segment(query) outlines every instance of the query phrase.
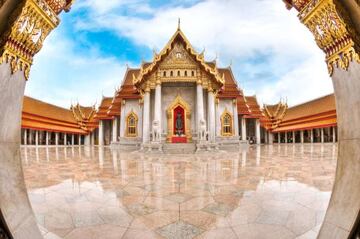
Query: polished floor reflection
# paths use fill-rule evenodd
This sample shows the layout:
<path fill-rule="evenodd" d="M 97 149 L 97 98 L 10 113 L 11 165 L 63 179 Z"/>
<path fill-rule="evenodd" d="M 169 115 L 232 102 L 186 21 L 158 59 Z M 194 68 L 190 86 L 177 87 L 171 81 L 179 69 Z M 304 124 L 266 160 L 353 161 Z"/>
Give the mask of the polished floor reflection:
<path fill-rule="evenodd" d="M 290 145 L 255 146 L 238 153 L 224 153 L 193 155 L 155 155 L 112 151 L 108 148 L 88 147 L 52 147 L 48 148 L 22 147 L 22 153 L 24 174 L 30 200 L 40 227 L 46 238 L 88 239 L 97 238 L 225 238 L 229 239 L 234 238 L 315 238 L 322 222 L 329 200 L 335 173 L 337 148 L 334 144 Z"/>

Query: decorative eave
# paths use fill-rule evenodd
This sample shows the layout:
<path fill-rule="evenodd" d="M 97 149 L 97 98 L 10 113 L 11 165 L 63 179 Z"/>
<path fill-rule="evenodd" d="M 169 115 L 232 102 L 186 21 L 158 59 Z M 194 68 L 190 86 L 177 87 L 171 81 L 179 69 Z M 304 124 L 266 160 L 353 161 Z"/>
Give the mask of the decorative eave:
<path fill-rule="evenodd" d="M 23 71 L 26 80 L 29 78 L 30 70 L 35 54 L 39 52 L 43 45 L 44 40 L 53 29 L 57 27 L 60 21 L 58 15 L 65 7 L 69 8 L 73 2 L 64 1 L 46 0 L 26 0 L 24 6 L 21 10 L 21 12 L 12 27 L 8 36 L 0 42 L 4 42 L 4 46 L 0 50 L 0 64 L 4 62 L 9 63 L 11 67 L 11 72 L 14 73 L 18 71 Z"/>
<path fill-rule="evenodd" d="M 159 54 L 155 54 L 152 62 L 147 66 L 142 65 L 140 69 L 140 73 L 137 77 L 133 76 L 133 82 L 136 87 L 138 87 L 143 84 L 146 79 L 146 77 L 150 75 L 157 67 L 160 62 L 169 54 L 172 49 L 172 45 L 178 37 L 181 37 L 185 44 L 185 48 L 196 60 L 203 68 L 206 72 L 213 76 L 217 84 L 221 85 L 219 88 L 223 86 L 225 82 L 224 76 L 220 75 L 216 67 L 212 68 L 204 61 L 204 53 L 198 54 L 187 39 L 179 27 L 172 37 L 161 52 Z"/>
<path fill-rule="evenodd" d="M 357 47 L 360 41 L 360 37 L 357 31 L 350 24 L 346 24 L 340 14 L 344 10 L 335 4 L 339 0 L 286 0 L 288 8 L 295 7 L 299 12 L 298 16 L 300 20 L 312 33 L 318 46 L 326 55 L 326 60 L 330 76 L 332 76 L 335 67 L 344 70 L 348 70 L 350 62 L 356 62 L 360 63 L 360 59 L 359 55 L 360 49 Z"/>

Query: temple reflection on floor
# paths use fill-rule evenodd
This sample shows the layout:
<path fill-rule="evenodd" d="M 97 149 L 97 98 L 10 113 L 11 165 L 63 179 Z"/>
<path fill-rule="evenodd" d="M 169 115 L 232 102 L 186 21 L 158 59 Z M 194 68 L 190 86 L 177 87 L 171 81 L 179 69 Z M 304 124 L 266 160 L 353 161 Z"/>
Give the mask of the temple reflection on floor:
<path fill-rule="evenodd" d="M 331 193 L 336 164 L 337 144 L 273 144 L 275 145 L 254 146 L 239 152 L 183 155 L 158 155 L 112 151 L 108 148 L 98 147 L 22 147 L 22 154 L 25 179 L 30 200 L 40 227 L 45 235 L 52 239 L 56 236 L 67 238 L 152 238 L 187 238 L 222 238 L 221 235 L 228 235 L 228 238 L 265 238 L 295 238 L 301 236 L 308 238 L 315 238 L 323 219 Z"/>

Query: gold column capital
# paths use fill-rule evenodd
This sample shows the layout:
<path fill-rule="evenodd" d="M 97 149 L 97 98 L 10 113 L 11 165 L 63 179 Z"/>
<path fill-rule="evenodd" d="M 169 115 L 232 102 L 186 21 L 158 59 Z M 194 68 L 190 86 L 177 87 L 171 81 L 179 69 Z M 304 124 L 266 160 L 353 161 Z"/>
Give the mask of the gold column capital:
<path fill-rule="evenodd" d="M 332 75 L 335 67 L 347 70 L 351 61 L 360 62 L 359 56 L 359 52 L 356 51 L 354 42 L 357 41 L 352 37 L 358 34 L 351 34 L 351 28 L 345 23 L 343 18 L 339 14 L 338 10 L 333 0 L 310 0 L 300 11 L 298 16 L 301 22 L 313 33 L 317 45 L 323 50 L 326 55 L 326 60 L 330 76 Z"/>
<path fill-rule="evenodd" d="M 32 64 L 34 55 L 40 51 L 43 45 L 45 39 L 51 31 L 59 25 L 60 21 L 57 15 L 66 7 L 68 6 L 56 4 L 54 2 L 42 0 L 26 0 L 25 4 L 10 30 L 9 36 L 5 39 L 5 43 L 0 52 L 0 64 L 5 62 L 10 64 L 12 73 L 23 70 L 26 80 L 29 78 L 30 69 Z"/>

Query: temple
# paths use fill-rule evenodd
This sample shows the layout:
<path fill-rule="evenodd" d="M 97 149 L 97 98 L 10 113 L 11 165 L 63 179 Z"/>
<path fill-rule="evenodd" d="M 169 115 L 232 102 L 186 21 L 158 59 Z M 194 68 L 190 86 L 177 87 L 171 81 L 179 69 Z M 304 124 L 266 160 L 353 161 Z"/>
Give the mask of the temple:
<path fill-rule="evenodd" d="M 329 95 L 289 108 L 286 102 L 281 101 L 277 104 L 260 106 L 256 96 L 246 96 L 234 77 L 231 67 L 222 68 L 217 66 L 217 61 L 205 61 L 203 52 L 197 53 L 179 27 L 161 52 L 155 53 L 151 62 L 143 62 L 139 68 L 127 68 L 122 82 L 112 97 L 103 97 L 97 110 L 95 106 L 85 107 L 77 104 L 65 109 L 36 100 L 25 96 L 23 110 L 22 127 L 23 144 L 62 144 L 109 145 L 118 148 L 150 151 L 154 150 L 159 151 L 180 144 L 184 147 L 189 147 L 196 151 L 232 148 L 249 143 L 291 143 L 336 142 L 336 112 L 334 94 Z"/>

